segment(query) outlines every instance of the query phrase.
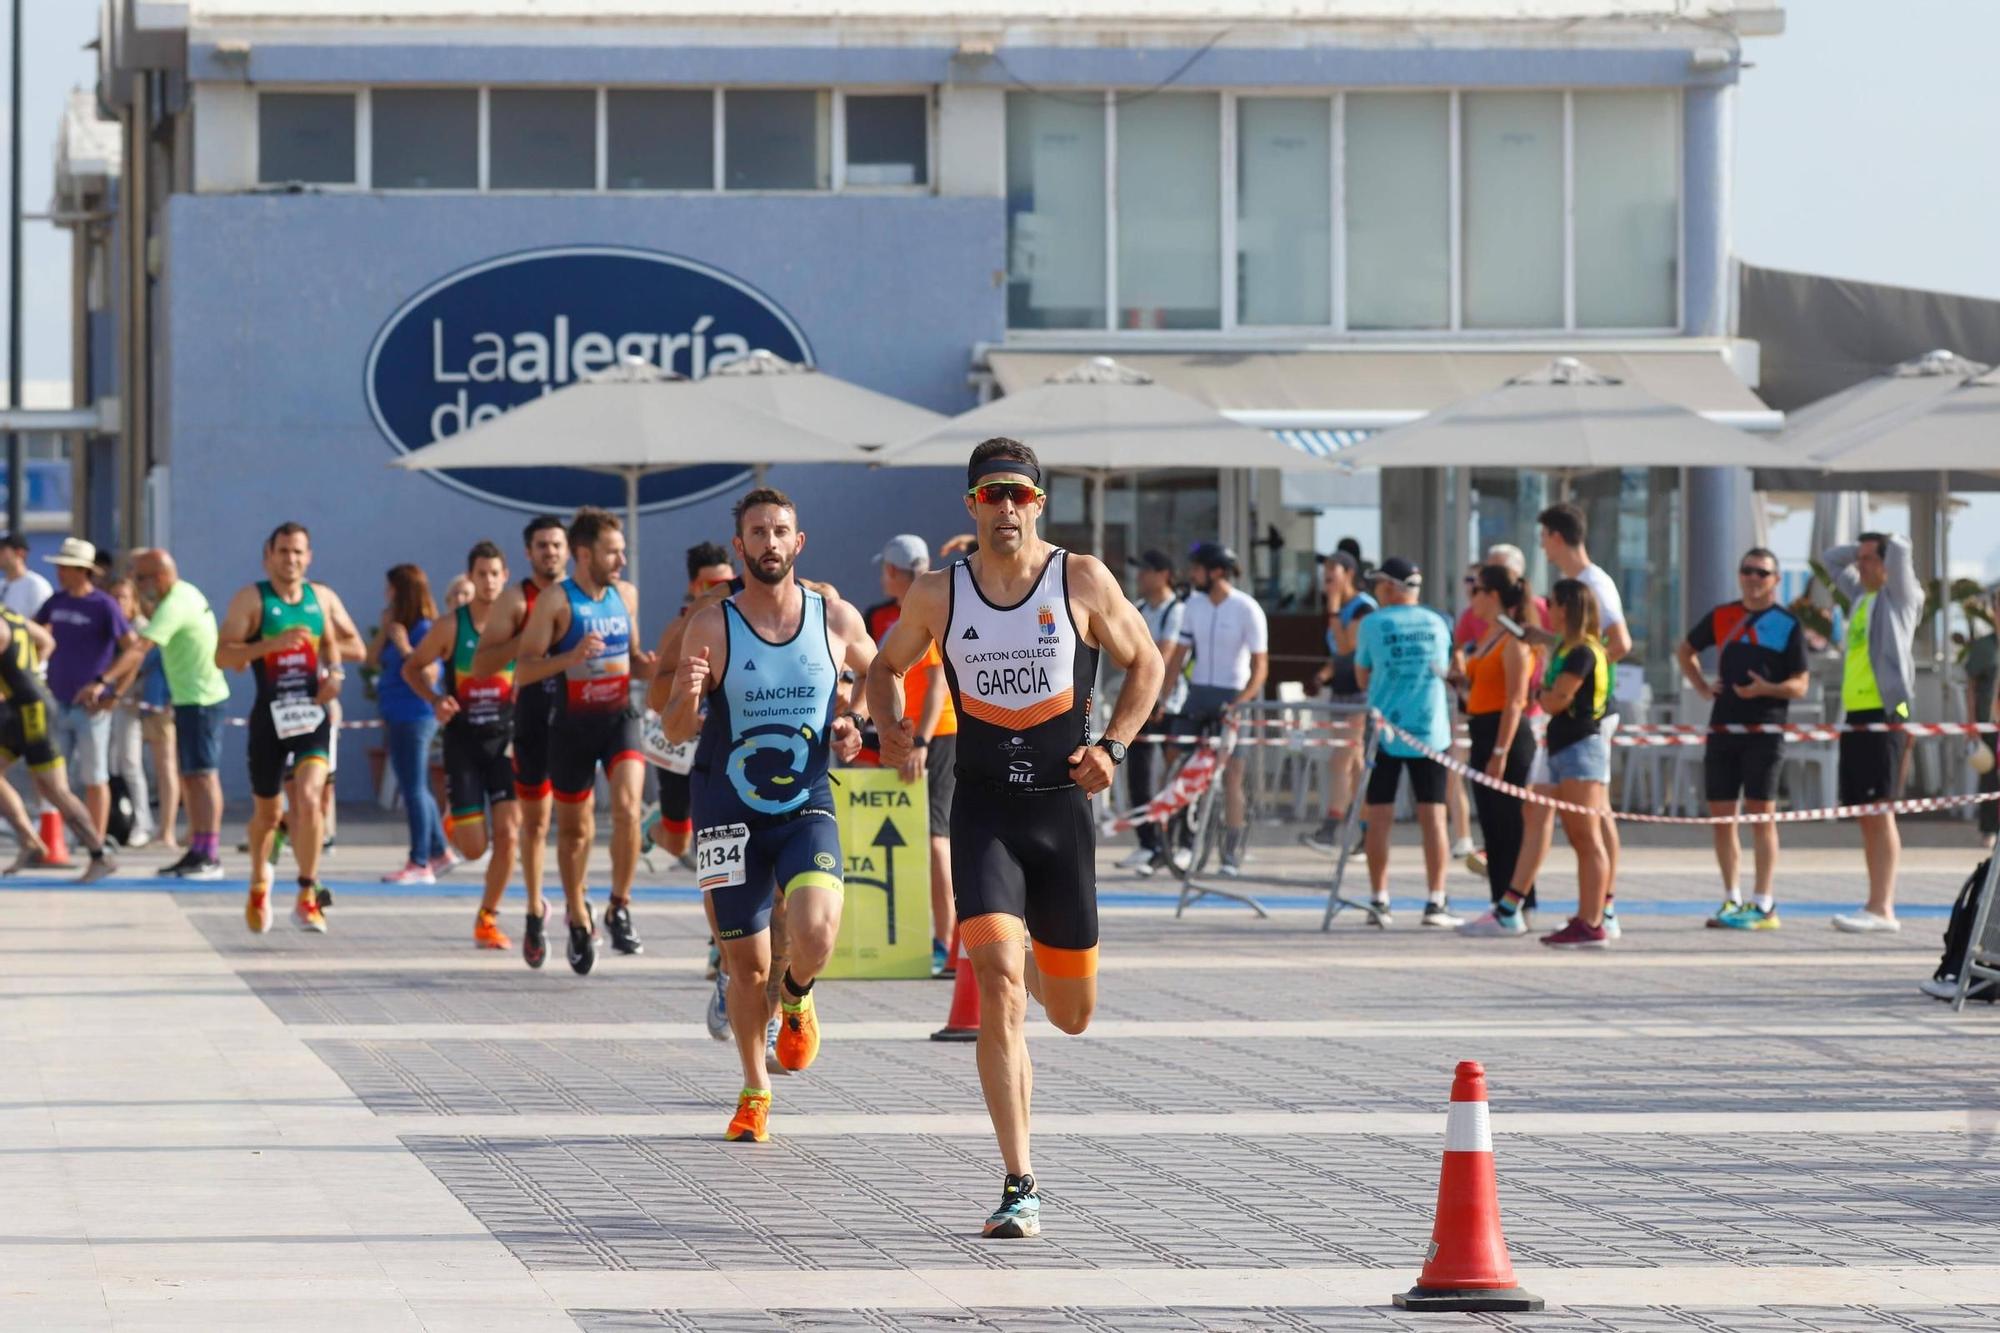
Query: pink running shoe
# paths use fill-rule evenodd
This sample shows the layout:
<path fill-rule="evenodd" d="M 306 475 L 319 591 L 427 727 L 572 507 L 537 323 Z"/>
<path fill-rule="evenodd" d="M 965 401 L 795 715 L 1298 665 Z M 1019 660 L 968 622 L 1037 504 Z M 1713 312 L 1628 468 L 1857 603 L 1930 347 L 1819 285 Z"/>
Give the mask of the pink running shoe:
<path fill-rule="evenodd" d="M 400 869 L 381 876 L 381 883 L 429 885 L 437 882 L 431 867 L 422 863 L 410 862 Z"/>

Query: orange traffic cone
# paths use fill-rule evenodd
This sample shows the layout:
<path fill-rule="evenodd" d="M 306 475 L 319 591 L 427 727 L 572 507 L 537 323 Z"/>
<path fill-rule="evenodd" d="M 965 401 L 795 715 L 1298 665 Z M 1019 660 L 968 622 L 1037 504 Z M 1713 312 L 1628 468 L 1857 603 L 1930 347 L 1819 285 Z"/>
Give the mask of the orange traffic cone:
<path fill-rule="evenodd" d="M 953 947 L 957 960 L 952 998 L 946 1025 L 931 1034 L 931 1041 L 967 1042 L 977 1039 L 980 1022 L 980 1007 L 977 983 L 962 938 L 955 929 Z"/>
<path fill-rule="evenodd" d="M 1459 1062 L 1451 1094 L 1444 1156 L 1433 1233 L 1417 1286 L 1392 1298 L 1397 1307 L 1422 1311 L 1540 1311 L 1545 1302 L 1517 1286 L 1501 1227 L 1483 1067 L 1475 1061 Z"/>
<path fill-rule="evenodd" d="M 66 831 L 64 817 L 59 811 L 43 810 L 39 817 L 39 834 L 47 852 L 40 864 L 49 867 L 64 867 L 72 864 L 66 844 Z"/>

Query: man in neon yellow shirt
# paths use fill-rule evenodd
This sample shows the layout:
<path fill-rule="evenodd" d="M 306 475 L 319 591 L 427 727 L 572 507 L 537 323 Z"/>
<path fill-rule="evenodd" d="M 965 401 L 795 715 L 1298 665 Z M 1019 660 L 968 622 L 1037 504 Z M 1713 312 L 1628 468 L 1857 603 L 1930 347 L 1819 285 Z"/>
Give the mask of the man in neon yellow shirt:
<path fill-rule="evenodd" d="M 1855 544 L 1826 551 L 1821 558 L 1849 603 L 1842 678 L 1843 711 L 1850 726 L 1909 721 L 1914 671 L 1911 649 L 1924 593 L 1912 566 L 1910 543 L 1905 537 L 1865 532 Z M 1903 755 L 1902 733 L 1848 731 L 1839 737 L 1838 796 L 1841 805 L 1864 805 L 1894 800 Z M 1867 903 L 1859 912 L 1834 916 L 1834 928 L 1851 933 L 1901 930 L 1894 912 L 1895 885 L 1901 840 L 1893 812 L 1859 816 L 1870 885 Z"/>

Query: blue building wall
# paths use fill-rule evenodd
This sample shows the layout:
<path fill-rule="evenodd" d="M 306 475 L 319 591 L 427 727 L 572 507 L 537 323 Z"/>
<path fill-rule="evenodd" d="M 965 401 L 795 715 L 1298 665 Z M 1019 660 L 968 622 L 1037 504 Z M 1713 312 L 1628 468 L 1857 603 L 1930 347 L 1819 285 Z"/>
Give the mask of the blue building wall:
<path fill-rule="evenodd" d="M 170 540 L 183 572 L 220 609 L 234 589 L 260 576 L 261 538 L 281 519 L 299 519 L 315 531 L 314 576 L 340 590 L 364 629 L 378 619 L 385 568 L 404 559 L 424 565 L 440 591 L 476 539 L 492 537 L 516 560 L 523 512 L 471 498 L 432 479 L 388 466 L 394 451 L 370 417 L 362 368 L 379 328 L 411 296 L 454 271 L 497 256 L 542 246 L 602 244 L 666 251 L 714 266 L 758 288 L 797 322 L 827 372 L 945 413 L 973 404 L 966 376 L 973 343 L 1002 336 L 1005 291 L 993 278 L 1004 252 L 1005 215 L 1000 200 L 842 197 L 197 196 L 180 195 L 167 208 L 169 278 L 162 290 L 165 396 Z M 880 595 L 871 556 L 893 532 L 914 531 L 934 543 L 966 528 L 957 473 L 826 466 L 772 468 L 767 479 L 798 498 L 809 547 L 801 566 L 864 605 Z M 638 576 L 648 643 L 680 604 L 683 548 L 699 540 L 727 540 L 729 493 L 644 519 Z M 369 795 L 365 763 L 343 764 L 342 795 Z M 358 681 L 349 682 L 349 716 L 369 716 Z M 237 712 L 247 705 L 247 677 L 235 678 Z M 229 763 L 225 781 L 241 784 L 240 765 Z"/>

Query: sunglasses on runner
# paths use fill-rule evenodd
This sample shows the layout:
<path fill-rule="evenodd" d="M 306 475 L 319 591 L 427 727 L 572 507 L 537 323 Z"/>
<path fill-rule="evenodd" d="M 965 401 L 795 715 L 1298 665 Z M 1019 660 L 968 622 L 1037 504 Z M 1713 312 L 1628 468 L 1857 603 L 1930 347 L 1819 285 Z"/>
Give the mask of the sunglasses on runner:
<path fill-rule="evenodd" d="M 1772 569 L 1745 565 L 1738 568 L 1739 576 L 1759 578 L 1768 578 L 1775 577 L 1776 571 Z"/>
<path fill-rule="evenodd" d="M 965 493 L 981 505 L 996 506 L 1004 502 L 1011 502 L 1018 508 L 1045 498 L 1046 492 L 1040 487 L 1024 482 L 987 482 L 972 487 Z"/>

